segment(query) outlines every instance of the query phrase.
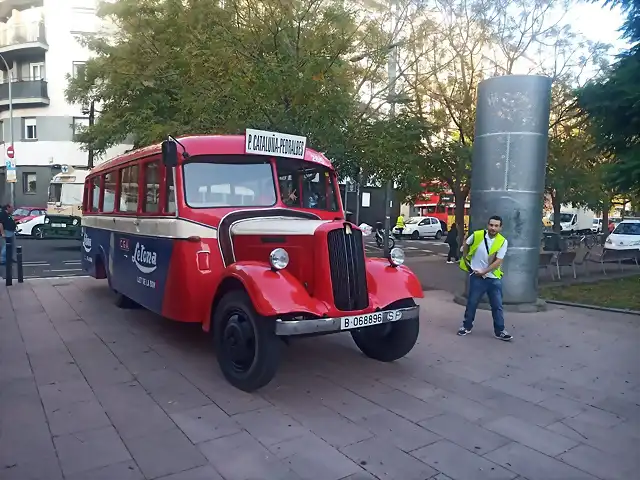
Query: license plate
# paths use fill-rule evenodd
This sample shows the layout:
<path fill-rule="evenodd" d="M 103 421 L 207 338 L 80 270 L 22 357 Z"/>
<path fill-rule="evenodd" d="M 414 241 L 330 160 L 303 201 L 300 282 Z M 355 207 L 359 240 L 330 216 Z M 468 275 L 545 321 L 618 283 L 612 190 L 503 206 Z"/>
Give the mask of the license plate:
<path fill-rule="evenodd" d="M 54 223 L 51 224 L 52 228 L 66 228 L 66 224 Z"/>
<path fill-rule="evenodd" d="M 378 312 L 368 314 L 344 317 L 341 318 L 341 330 L 347 330 L 357 328 L 361 328 L 399 320 L 402 316 L 402 312 L 399 310 L 388 310 L 390 311 Z"/>

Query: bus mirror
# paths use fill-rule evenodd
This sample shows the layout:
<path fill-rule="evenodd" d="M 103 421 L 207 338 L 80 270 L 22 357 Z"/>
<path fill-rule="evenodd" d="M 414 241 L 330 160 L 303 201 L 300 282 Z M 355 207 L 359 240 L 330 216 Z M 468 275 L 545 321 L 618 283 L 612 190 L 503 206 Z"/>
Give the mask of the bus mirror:
<path fill-rule="evenodd" d="M 169 168 L 177 167 L 178 161 L 177 142 L 171 140 L 166 140 L 162 142 L 162 160 L 165 166 Z"/>

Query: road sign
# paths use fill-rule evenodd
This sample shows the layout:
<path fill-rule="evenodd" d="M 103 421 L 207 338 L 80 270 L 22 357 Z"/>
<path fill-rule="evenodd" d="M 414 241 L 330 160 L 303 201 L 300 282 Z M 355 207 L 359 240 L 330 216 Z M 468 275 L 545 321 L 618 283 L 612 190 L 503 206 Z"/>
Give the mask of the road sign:
<path fill-rule="evenodd" d="M 16 171 L 15 152 L 13 146 L 8 146 L 6 149 L 6 156 L 5 160 L 6 172 L 6 183 L 16 183 L 17 179 Z"/>

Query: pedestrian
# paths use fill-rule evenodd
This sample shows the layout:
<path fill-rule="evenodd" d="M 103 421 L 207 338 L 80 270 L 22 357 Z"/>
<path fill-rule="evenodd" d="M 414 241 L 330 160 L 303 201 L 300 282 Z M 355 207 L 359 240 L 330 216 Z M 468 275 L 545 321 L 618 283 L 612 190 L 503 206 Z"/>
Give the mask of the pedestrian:
<path fill-rule="evenodd" d="M 463 336 L 470 334 L 472 330 L 477 308 L 482 297 L 486 292 L 491 307 L 495 337 L 504 341 L 509 341 L 513 337 L 505 330 L 502 300 L 502 264 L 507 251 L 508 243 L 505 237 L 501 233 L 503 222 L 501 216 L 493 215 L 488 222 L 487 229 L 474 231 L 467 239 L 464 244 L 460 268 L 469 273 L 469 283 L 467 303 L 462 327 L 458 330 L 458 335 Z"/>
<path fill-rule="evenodd" d="M 449 250 L 447 258 L 447 263 L 451 264 L 455 262 L 451 259 L 459 260 L 458 232 L 457 228 L 455 223 L 453 223 L 450 228 L 447 234 L 445 242 L 449 245 Z"/>
<path fill-rule="evenodd" d="M 0 254 L 0 265 L 4 265 L 6 261 L 7 242 L 13 241 L 15 237 L 16 223 L 12 216 L 13 209 L 12 205 L 8 204 L 0 208 L 0 235 L 3 239 L 2 248 Z"/>
<path fill-rule="evenodd" d="M 404 214 L 400 214 L 397 218 L 397 221 L 395 226 L 398 236 L 402 236 L 405 227 Z"/>
<path fill-rule="evenodd" d="M 610 219 L 608 226 L 608 231 L 610 235 L 616 227 L 615 223 L 611 220 Z"/>

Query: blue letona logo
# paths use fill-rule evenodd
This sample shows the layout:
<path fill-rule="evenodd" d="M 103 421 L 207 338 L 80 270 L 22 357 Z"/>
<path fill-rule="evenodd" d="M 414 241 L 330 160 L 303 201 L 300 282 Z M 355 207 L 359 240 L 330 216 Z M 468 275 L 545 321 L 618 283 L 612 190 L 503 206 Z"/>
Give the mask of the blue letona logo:
<path fill-rule="evenodd" d="M 149 274 L 153 272 L 157 269 L 157 257 L 156 252 L 149 250 L 145 249 L 144 244 L 136 243 L 135 249 L 132 258 L 133 263 L 135 264 L 139 271 L 145 274 Z"/>

